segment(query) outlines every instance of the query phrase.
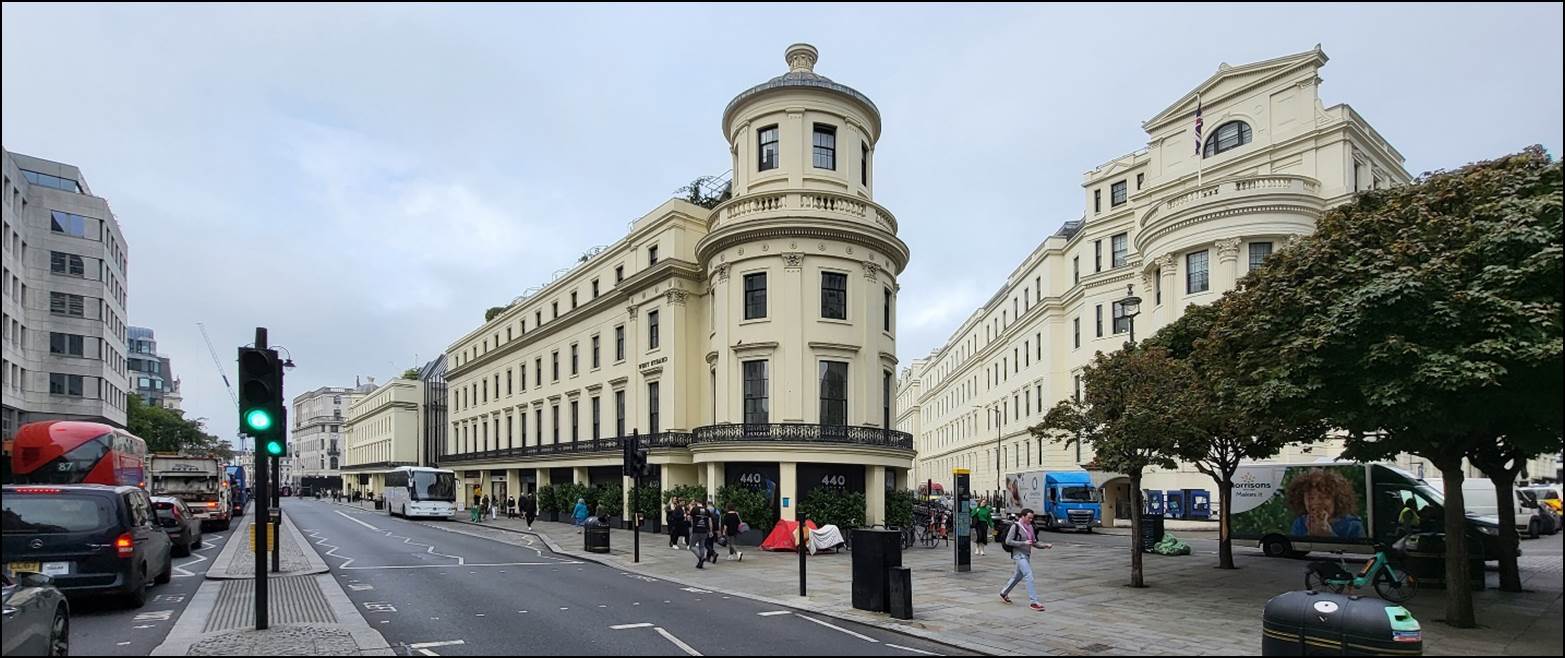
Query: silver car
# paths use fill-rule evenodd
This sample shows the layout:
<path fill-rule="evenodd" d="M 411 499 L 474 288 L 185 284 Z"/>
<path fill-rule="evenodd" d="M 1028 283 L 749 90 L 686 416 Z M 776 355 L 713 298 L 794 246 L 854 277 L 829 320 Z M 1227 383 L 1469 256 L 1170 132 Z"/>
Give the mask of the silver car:
<path fill-rule="evenodd" d="M 3 580 L 3 620 L 0 624 L 4 656 L 69 656 L 69 605 L 66 599 L 53 585 L 50 576 L 33 573 L 13 574 L 7 569 L 0 576 Z"/>

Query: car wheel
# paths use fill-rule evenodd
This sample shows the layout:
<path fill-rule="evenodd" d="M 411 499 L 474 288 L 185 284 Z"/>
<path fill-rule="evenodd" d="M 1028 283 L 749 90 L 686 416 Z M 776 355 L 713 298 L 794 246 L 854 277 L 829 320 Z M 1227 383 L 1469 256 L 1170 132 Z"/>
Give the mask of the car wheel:
<path fill-rule="evenodd" d="M 125 596 L 130 607 L 135 608 L 140 608 L 144 606 L 147 600 L 146 592 L 147 586 L 145 576 L 146 570 L 146 566 L 143 562 L 138 569 L 133 571 L 130 575 L 133 584 Z"/>
<path fill-rule="evenodd" d="M 201 549 L 204 545 L 204 534 L 198 534 L 195 538 L 191 545 L 191 549 Z"/>
<path fill-rule="evenodd" d="M 1538 518 L 1533 518 L 1528 525 L 1528 537 L 1531 539 L 1537 539 L 1540 535 L 1540 524 Z"/>
<path fill-rule="evenodd" d="M 232 522 L 231 519 L 224 519 L 219 527 L 222 530 L 228 530 L 230 527 Z"/>
<path fill-rule="evenodd" d="M 69 656 L 69 617 L 66 609 L 63 605 L 57 608 L 51 627 L 49 656 Z"/>
<path fill-rule="evenodd" d="M 177 557 L 182 557 L 189 556 L 191 551 L 191 542 L 187 542 L 182 544 L 175 544 L 172 550 L 172 556 Z"/>
<path fill-rule="evenodd" d="M 1269 537 L 1263 541 L 1262 547 L 1265 555 L 1269 557 L 1283 557 L 1288 555 L 1292 552 L 1289 542 L 1285 539 L 1278 537 Z"/>
<path fill-rule="evenodd" d="M 164 569 L 156 578 L 155 583 L 159 585 L 170 583 L 172 576 L 172 555 L 170 559 L 166 561 Z"/>

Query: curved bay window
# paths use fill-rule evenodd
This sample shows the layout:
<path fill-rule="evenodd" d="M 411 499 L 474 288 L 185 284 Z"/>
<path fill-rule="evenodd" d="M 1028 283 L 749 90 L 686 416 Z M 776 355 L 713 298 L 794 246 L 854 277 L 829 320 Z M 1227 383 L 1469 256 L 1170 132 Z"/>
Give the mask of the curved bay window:
<path fill-rule="evenodd" d="M 1248 124 L 1242 121 L 1232 121 L 1219 126 L 1210 136 L 1203 147 L 1203 157 L 1210 157 L 1252 142 L 1252 132 Z"/>

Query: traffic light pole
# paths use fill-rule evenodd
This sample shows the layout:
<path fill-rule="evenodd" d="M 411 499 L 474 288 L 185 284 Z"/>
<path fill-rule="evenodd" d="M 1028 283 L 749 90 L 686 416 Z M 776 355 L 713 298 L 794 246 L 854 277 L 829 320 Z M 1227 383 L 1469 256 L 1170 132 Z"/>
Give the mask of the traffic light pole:
<path fill-rule="evenodd" d="M 260 493 L 256 498 L 256 507 L 255 516 L 252 522 L 254 530 L 255 574 L 255 628 L 260 631 L 269 628 L 268 611 L 267 562 L 269 506 L 268 486 L 269 482 L 268 471 L 260 451 L 261 437 L 257 436 L 255 443 L 258 449 L 252 453 L 256 457 L 253 462 L 256 467 L 256 491 Z M 257 327 L 255 335 L 255 348 L 264 350 L 267 346 L 267 330 L 263 327 Z"/>
<path fill-rule="evenodd" d="M 632 464 L 634 468 L 631 501 L 631 520 L 633 527 L 633 562 L 639 564 L 640 552 L 639 532 L 641 523 L 641 514 L 639 510 L 639 491 L 642 477 L 639 458 Z M 639 430 L 633 430 L 632 440 L 632 450 L 639 455 Z"/>
<path fill-rule="evenodd" d="M 271 497 L 272 507 L 265 521 L 269 530 L 275 529 L 280 535 L 281 529 L 281 505 L 278 493 L 281 481 L 280 464 L 280 457 L 274 456 L 270 458 L 272 473 L 272 492 Z M 271 570 L 275 572 L 280 572 L 280 537 L 276 545 L 276 550 L 272 551 Z M 272 514 L 277 515 L 277 523 L 274 529 L 272 525 Z M 285 427 L 277 431 L 286 431 Z"/>

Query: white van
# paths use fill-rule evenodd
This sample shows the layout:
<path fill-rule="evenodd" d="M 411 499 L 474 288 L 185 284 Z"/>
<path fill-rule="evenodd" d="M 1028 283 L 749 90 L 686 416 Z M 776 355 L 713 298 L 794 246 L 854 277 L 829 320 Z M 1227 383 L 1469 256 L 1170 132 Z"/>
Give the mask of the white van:
<path fill-rule="evenodd" d="M 1514 498 L 1515 524 L 1519 534 L 1535 539 L 1541 534 L 1551 534 L 1554 529 L 1555 522 L 1552 516 L 1542 510 L 1533 498 L 1522 491 L 1521 488 L 1513 487 L 1512 494 Z M 1494 484 L 1489 478 L 1464 478 L 1462 486 L 1464 502 L 1469 514 L 1490 518 L 1498 523 L 1498 506 Z M 1443 478 L 1430 478 L 1425 481 L 1436 490 L 1444 491 Z"/>

